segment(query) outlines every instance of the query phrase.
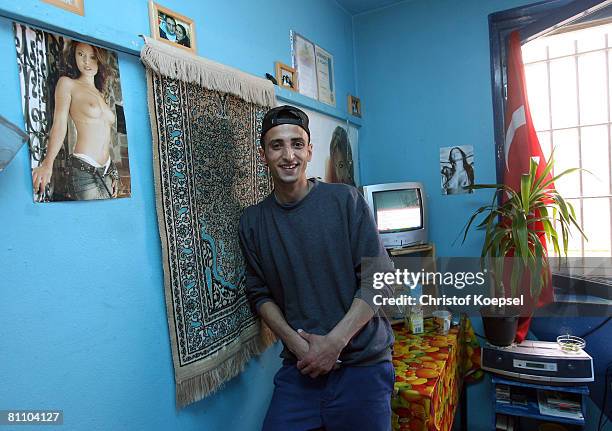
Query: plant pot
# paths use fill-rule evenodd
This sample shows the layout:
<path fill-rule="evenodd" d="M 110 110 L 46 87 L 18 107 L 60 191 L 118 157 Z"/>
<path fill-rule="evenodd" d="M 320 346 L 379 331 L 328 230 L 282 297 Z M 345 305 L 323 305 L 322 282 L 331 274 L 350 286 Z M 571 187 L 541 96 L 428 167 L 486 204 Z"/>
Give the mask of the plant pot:
<path fill-rule="evenodd" d="M 514 341 L 518 325 L 518 319 L 520 315 L 520 307 L 497 307 L 493 308 L 489 307 L 484 307 L 479 310 L 482 317 L 485 336 L 488 342 L 493 345 L 501 347 L 510 346 Z"/>

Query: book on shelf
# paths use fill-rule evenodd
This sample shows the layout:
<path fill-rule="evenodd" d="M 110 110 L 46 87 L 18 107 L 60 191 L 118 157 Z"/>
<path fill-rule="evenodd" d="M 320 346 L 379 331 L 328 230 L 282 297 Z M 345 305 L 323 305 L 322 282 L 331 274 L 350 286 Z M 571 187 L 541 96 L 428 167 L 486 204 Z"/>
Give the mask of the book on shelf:
<path fill-rule="evenodd" d="M 496 431 L 515 431 L 515 417 L 503 414 L 496 414 Z"/>
<path fill-rule="evenodd" d="M 540 414 L 578 420 L 584 420 L 581 407 L 581 400 L 578 394 L 569 393 L 547 390 L 538 390 L 538 405 Z"/>
<path fill-rule="evenodd" d="M 529 389 L 520 387 L 511 387 L 507 385 L 501 385 L 497 384 L 495 391 L 496 402 L 502 404 L 510 404 L 516 407 L 527 407 L 528 403 L 529 395 Z"/>

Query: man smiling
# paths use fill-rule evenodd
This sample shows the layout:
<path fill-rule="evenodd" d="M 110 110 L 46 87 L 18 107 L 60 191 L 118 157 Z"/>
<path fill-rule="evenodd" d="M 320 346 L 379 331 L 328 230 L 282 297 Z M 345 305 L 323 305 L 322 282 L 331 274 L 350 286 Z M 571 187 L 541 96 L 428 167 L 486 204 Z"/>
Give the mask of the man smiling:
<path fill-rule="evenodd" d="M 390 354 L 393 337 L 388 321 L 379 316 L 372 300 L 374 292 L 366 286 L 361 288 L 362 257 L 388 258 L 367 205 L 355 188 L 342 184 L 326 184 L 306 177 L 306 168 L 312 157 L 313 147 L 310 141 L 309 120 L 306 114 L 297 108 L 285 105 L 270 110 L 263 119 L 260 154 L 268 167 L 274 183 L 274 190 L 264 201 L 245 210 L 240 222 L 240 236 L 247 265 L 247 294 L 254 309 L 283 342 L 283 365 L 275 377 L 275 389 L 263 426 L 266 431 L 310 430 L 324 428 L 328 431 L 360 429 L 374 431 L 390 429 L 390 397 L 395 377 Z"/>
<path fill-rule="evenodd" d="M 176 29 L 176 22 L 174 18 L 166 15 L 164 19 L 161 22 L 159 28 L 159 33 L 161 38 L 169 40 L 173 42 L 177 42 Z"/>

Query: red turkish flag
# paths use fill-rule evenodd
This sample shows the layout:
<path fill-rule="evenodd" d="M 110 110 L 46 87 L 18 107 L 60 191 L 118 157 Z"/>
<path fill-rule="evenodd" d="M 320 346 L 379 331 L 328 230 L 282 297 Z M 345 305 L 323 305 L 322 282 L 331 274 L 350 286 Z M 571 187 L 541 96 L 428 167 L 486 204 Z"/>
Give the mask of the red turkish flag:
<path fill-rule="evenodd" d="M 507 63 L 507 96 L 505 116 L 505 141 L 504 146 L 505 166 L 503 178 L 504 183 L 516 191 L 520 191 L 520 183 L 521 175 L 529 173 L 530 163 L 531 158 L 538 157 L 538 176 L 544 170 L 546 163 L 532 120 L 528 102 L 524 69 L 522 57 L 520 38 L 518 31 L 510 33 Z M 529 329 L 531 317 L 520 317 L 519 325 L 515 339 L 518 343 L 523 341 Z M 547 286 L 542 292 L 538 300 L 538 306 L 542 306 L 553 301 L 551 277 Z M 525 298 L 530 297 L 529 290 L 529 279 L 524 277 L 522 285 Z M 546 250 L 546 238 L 542 232 L 540 240 Z M 539 230 L 543 230 L 543 226 L 538 222 L 535 227 Z"/>

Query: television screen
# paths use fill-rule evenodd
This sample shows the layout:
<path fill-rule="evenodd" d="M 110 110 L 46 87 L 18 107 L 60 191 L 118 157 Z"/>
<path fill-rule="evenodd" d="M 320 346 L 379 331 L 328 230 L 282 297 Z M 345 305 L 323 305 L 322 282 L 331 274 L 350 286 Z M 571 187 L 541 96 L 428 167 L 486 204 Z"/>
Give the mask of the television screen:
<path fill-rule="evenodd" d="M 372 193 L 374 204 L 374 211 L 379 232 L 387 232 L 402 231 L 422 228 L 423 224 L 420 193 L 418 189 L 402 189 L 376 192 Z"/>

